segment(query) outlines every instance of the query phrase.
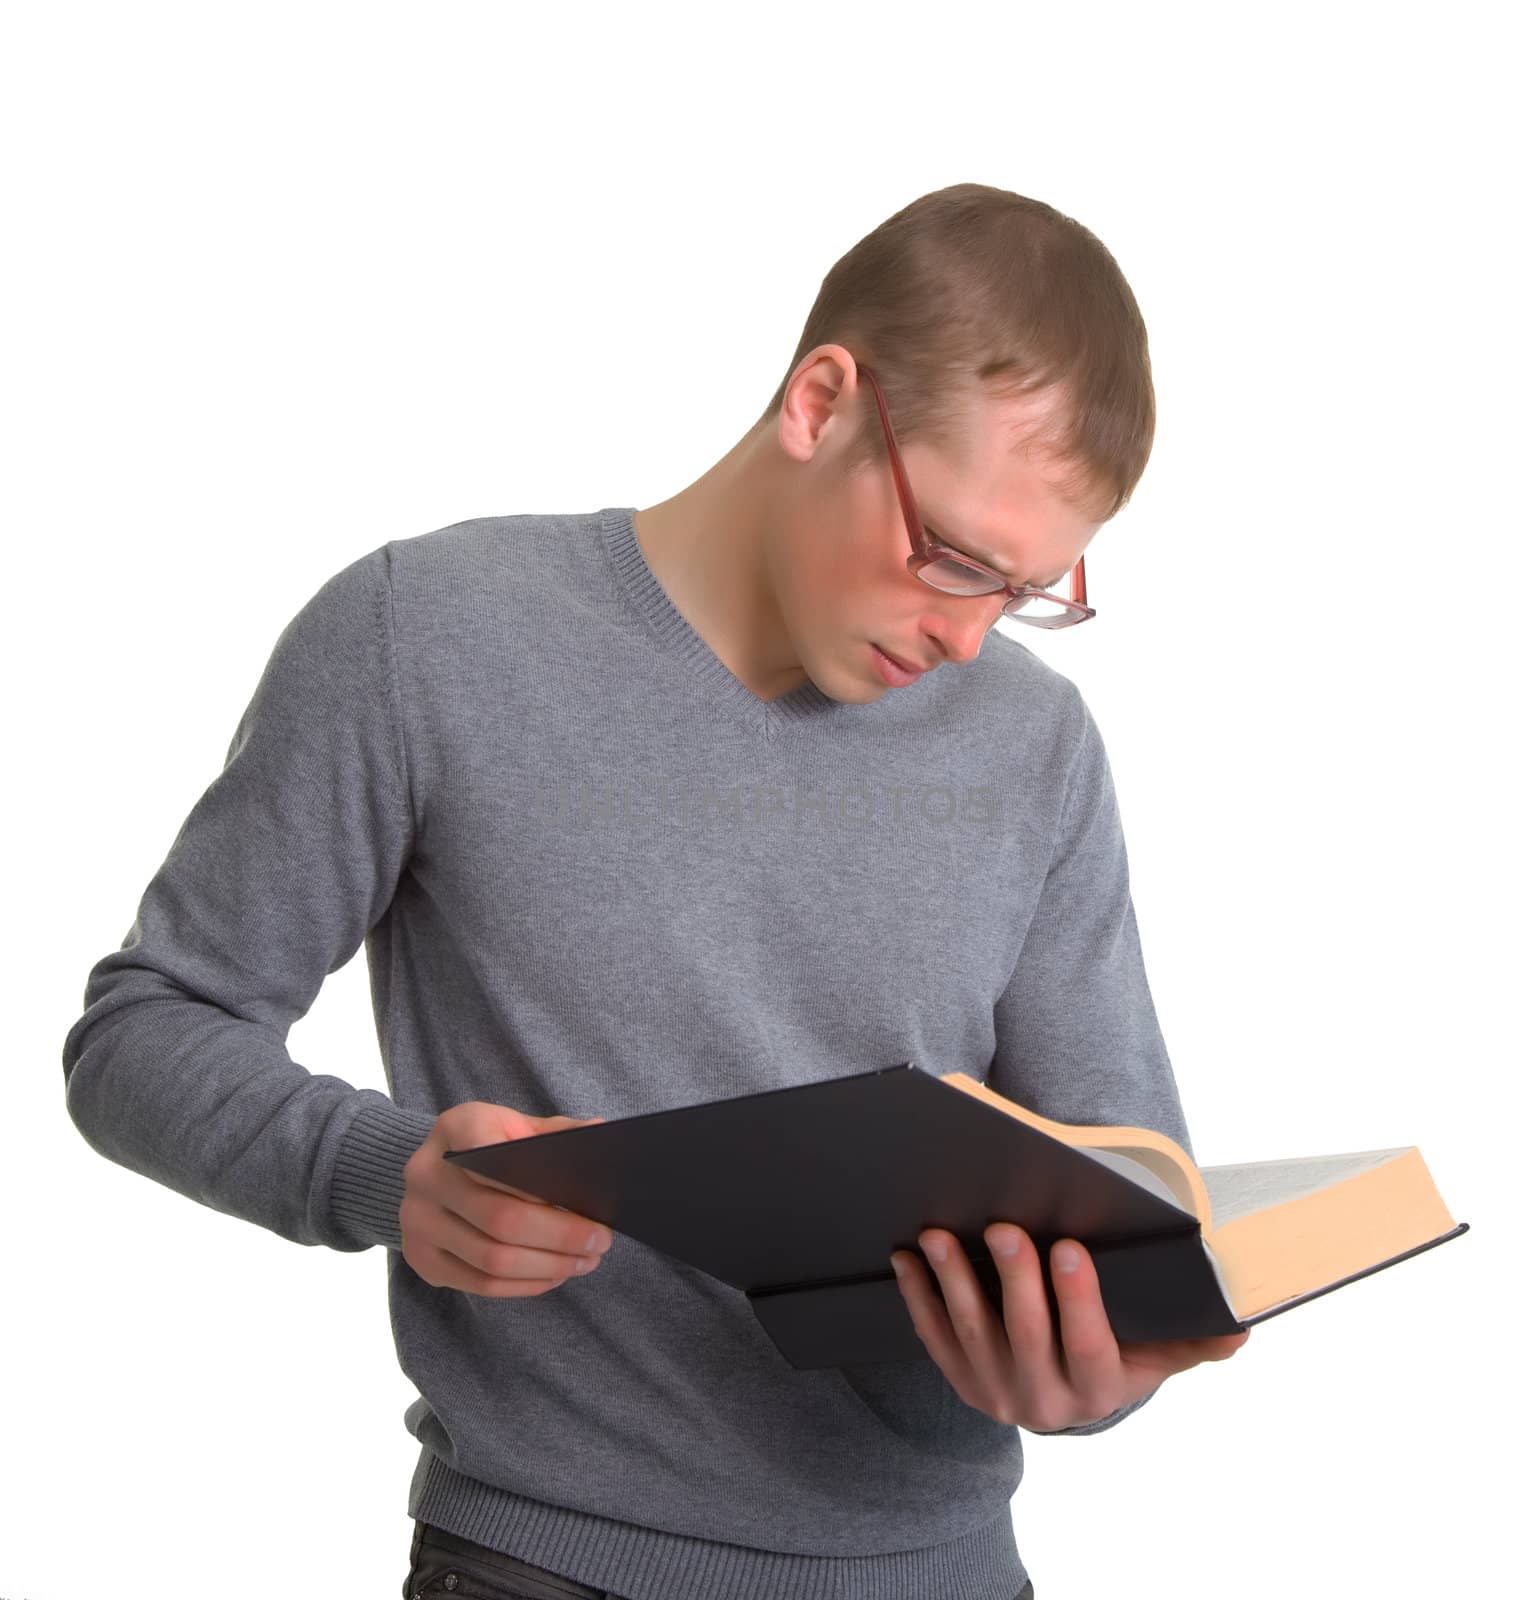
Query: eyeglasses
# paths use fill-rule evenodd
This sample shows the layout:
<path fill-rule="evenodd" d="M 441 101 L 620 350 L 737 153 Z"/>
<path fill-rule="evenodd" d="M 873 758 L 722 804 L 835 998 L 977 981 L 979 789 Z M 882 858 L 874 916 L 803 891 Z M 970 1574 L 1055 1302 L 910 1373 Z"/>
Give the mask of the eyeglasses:
<path fill-rule="evenodd" d="M 1008 595 L 1001 614 L 1020 622 L 1047 629 L 1066 627 L 1094 618 L 1096 612 L 1088 605 L 1083 556 L 1069 574 L 1069 596 L 1066 600 L 1037 586 L 1011 586 L 1002 575 L 929 537 L 921 521 L 900 456 L 883 393 L 871 368 L 858 362 L 857 370 L 868 380 L 874 392 L 912 550 L 906 562 L 910 571 L 933 588 L 956 595 L 987 595 L 1003 590 Z"/>

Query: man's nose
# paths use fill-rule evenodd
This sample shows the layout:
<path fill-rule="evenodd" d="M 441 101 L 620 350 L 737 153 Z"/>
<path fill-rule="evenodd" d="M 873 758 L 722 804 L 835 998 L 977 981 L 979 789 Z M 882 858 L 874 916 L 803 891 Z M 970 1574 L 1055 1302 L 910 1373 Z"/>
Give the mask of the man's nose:
<path fill-rule="evenodd" d="M 983 640 L 1001 614 L 1005 596 L 992 597 L 982 603 L 972 596 L 964 598 L 959 605 L 930 620 L 926 626 L 927 633 L 939 643 L 942 653 L 953 663 L 962 664 L 975 658 L 979 653 Z"/>

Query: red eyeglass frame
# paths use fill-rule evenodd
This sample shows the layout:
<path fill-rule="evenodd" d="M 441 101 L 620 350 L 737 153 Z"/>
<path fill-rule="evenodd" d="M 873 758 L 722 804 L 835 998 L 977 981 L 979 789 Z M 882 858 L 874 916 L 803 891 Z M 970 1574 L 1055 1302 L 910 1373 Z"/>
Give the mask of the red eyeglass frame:
<path fill-rule="evenodd" d="M 1080 557 L 1069 575 L 1069 594 L 1066 598 L 1032 585 L 1012 586 L 1003 575 L 966 555 L 929 538 L 925 530 L 901 459 L 882 389 L 870 366 L 857 362 L 857 371 L 867 378 L 874 394 L 885 436 L 894 478 L 913 549 L 906 566 L 917 577 L 925 566 L 945 556 L 985 573 L 1001 587 L 1007 598 L 1040 597 L 1078 610 L 1080 614 L 1061 613 L 1051 618 L 1028 617 L 1001 611 L 1012 620 L 1048 629 L 1071 626 L 1094 618 L 1096 610 L 1088 605 L 1084 557 Z M 933 584 L 927 584 L 941 593 L 956 594 Z M 988 599 L 988 594 L 965 598 Z"/>

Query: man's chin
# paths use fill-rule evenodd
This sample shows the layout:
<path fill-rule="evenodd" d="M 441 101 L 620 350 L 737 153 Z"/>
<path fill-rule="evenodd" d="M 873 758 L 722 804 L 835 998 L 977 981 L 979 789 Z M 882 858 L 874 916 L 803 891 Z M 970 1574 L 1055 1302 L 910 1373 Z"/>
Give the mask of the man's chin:
<path fill-rule="evenodd" d="M 874 703 L 889 691 L 888 686 L 870 672 L 852 672 L 847 661 L 833 653 L 823 657 L 819 665 L 820 670 L 812 672 L 806 664 L 806 675 L 826 697 L 838 703 L 863 705 Z M 870 647 L 863 643 L 864 658 L 870 660 Z"/>
<path fill-rule="evenodd" d="M 889 692 L 886 685 L 875 685 L 852 678 L 819 683 L 820 691 L 833 701 L 845 704 L 872 704 Z"/>

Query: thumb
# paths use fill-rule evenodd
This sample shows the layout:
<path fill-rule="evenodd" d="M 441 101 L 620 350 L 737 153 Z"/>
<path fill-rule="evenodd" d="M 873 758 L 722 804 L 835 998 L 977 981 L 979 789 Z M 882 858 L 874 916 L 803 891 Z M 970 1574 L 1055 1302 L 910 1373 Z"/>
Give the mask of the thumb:
<path fill-rule="evenodd" d="M 532 1131 L 539 1133 L 559 1131 L 606 1121 L 602 1117 L 590 1118 L 578 1118 L 566 1115 L 557 1115 L 543 1118 L 524 1118 L 535 1125 Z M 521 1136 L 515 1133 L 509 1137 Z"/>
<path fill-rule="evenodd" d="M 510 1141 L 606 1120 L 602 1118 L 579 1119 L 565 1115 L 536 1117 L 507 1106 L 494 1105 L 491 1109 L 498 1114 L 501 1140 Z M 539 1204 L 550 1203 L 515 1187 L 467 1169 L 469 1176 L 479 1183 Z"/>

